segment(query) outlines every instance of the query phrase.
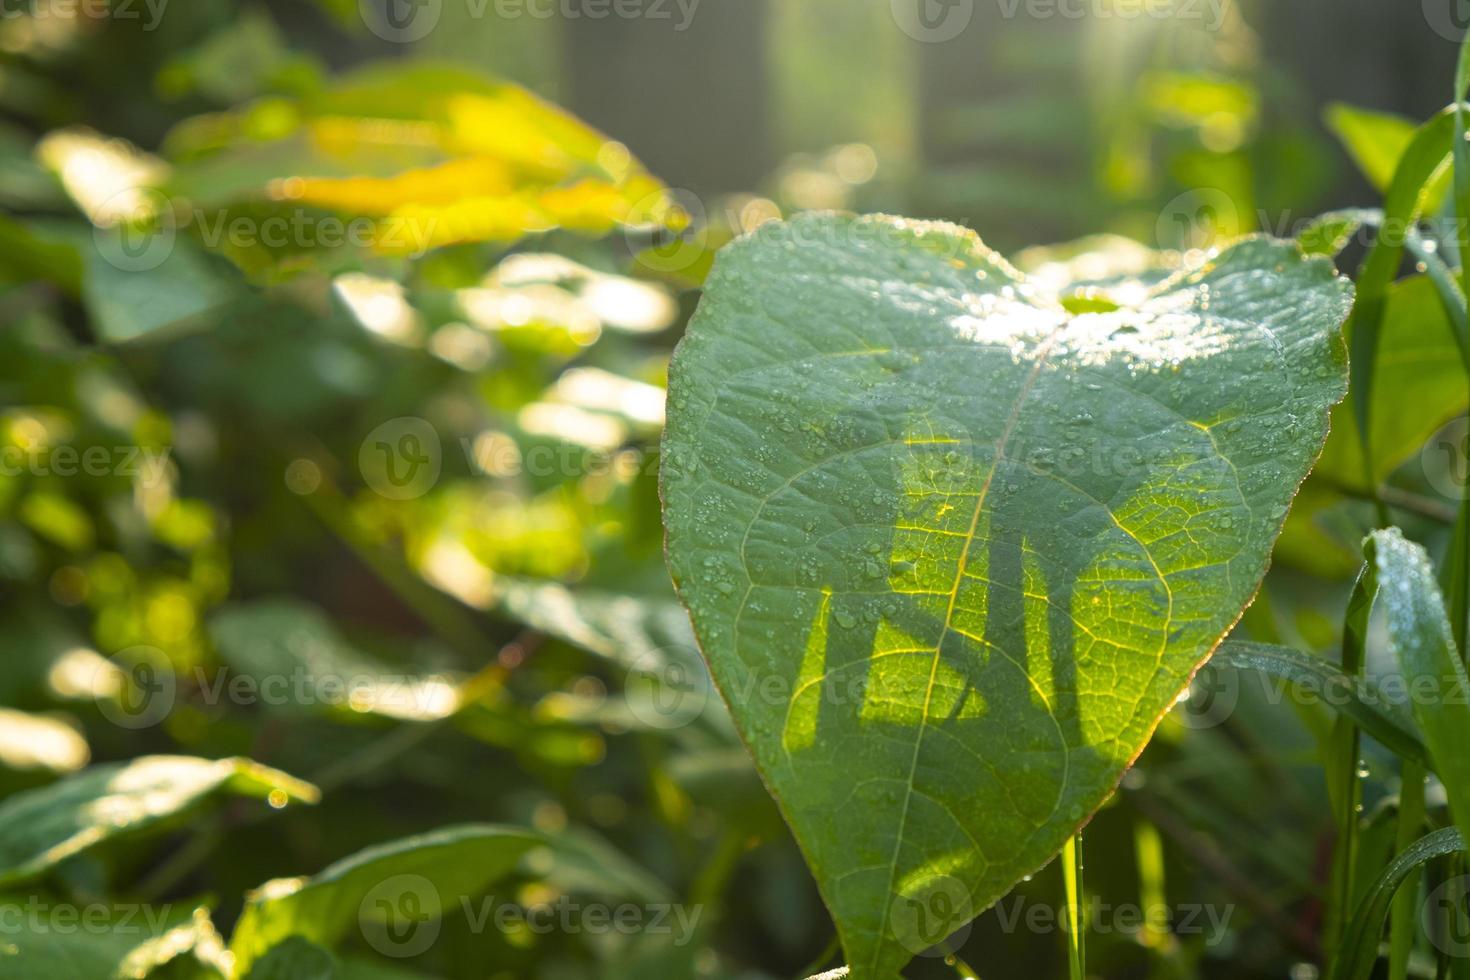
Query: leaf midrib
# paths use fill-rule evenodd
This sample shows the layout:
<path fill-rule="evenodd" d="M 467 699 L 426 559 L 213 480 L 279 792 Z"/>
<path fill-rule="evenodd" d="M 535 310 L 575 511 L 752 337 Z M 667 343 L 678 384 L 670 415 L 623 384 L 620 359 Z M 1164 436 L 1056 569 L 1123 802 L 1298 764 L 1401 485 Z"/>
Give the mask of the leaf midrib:
<path fill-rule="evenodd" d="M 893 893 L 900 851 L 903 844 L 919 759 L 924 739 L 944 641 L 953 628 L 952 619 L 988 493 L 1005 455 L 1005 449 L 1018 421 L 1022 407 L 1035 385 L 1057 339 L 1071 320 L 1064 320 L 1051 332 L 1038 350 L 1036 363 L 1019 392 L 996 444 L 996 453 L 990 469 L 978 492 L 973 514 L 957 564 L 956 576 L 952 585 L 942 628 L 934 646 L 931 668 L 914 743 L 909 772 L 905 782 L 905 794 L 889 866 L 889 875 L 885 895 Z M 1062 779 L 1051 816 L 1056 810 L 1065 794 L 1070 762 L 1068 754 L 1064 750 Z M 885 946 L 880 943 L 875 945 L 869 964 L 870 972 L 875 975 Z M 1044 702 L 1050 715 L 1050 702 Z"/>

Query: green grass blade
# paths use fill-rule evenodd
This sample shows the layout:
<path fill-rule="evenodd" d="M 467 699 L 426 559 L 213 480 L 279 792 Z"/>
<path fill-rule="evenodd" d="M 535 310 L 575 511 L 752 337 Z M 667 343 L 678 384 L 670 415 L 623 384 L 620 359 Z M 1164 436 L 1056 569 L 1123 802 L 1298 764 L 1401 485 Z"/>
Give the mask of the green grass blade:
<path fill-rule="evenodd" d="M 1463 850 L 1465 843 L 1460 831 L 1454 828 L 1446 828 L 1421 838 L 1399 853 L 1374 883 L 1359 905 L 1345 934 L 1345 944 L 1330 976 L 1332 980 L 1367 980 L 1377 960 L 1379 943 L 1391 904 L 1400 887 L 1415 872 L 1431 860 Z"/>
<path fill-rule="evenodd" d="M 1470 324 L 1465 295 L 1454 274 L 1431 242 L 1417 232 L 1412 232 L 1406 238 L 1406 247 L 1432 285 L 1444 310 L 1461 353 L 1462 359 L 1470 371 Z"/>
<path fill-rule="evenodd" d="M 1358 279 L 1357 300 L 1350 320 L 1351 384 L 1354 413 L 1359 426 L 1365 460 L 1371 459 L 1371 396 L 1388 287 L 1395 279 L 1405 248 L 1405 231 L 1416 223 L 1446 178 L 1457 115 L 1456 107 L 1449 107 L 1420 127 L 1401 158 L 1386 197 L 1383 228 L 1363 263 Z M 1380 519 L 1386 515 L 1380 503 Z M 1376 487 L 1370 469 L 1367 475 Z"/>
<path fill-rule="evenodd" d="M 1460 47 L 1457 65 L 1454 96 L 1453 185 L 1455 244 L 1461 259 L 1460 321 L 1451 313 L 1451 322 L 1457 324 L 1457 337 L 1464 337 L 1468 331 L 1463 329 L 1465 296 L 1470 296 L 1470 262 L 1464 262 L 1463 257 L 1470 254 L 1470 244 L 1463 239 L 1470 222 L 1470 145 L 1467 141 L 1467 127 L 1470 117 L 1463 99 L 1470 84 L 1470 34 Z M 1462 498 L 1450 548 L 1441 571 L 1441 582 L 1446 594 L 1454 640 L 1459 650 L 1465 650 L 1466 617 L 1470 617 L 1470 483 L 1462 488 Z M 1462 353 L 1465 357 L 1466 371 L 1470 376 L 1470 342 L 1462 340 Z"/>
<path fill-rule="evenodd" d="M 1464 751 L 1465 739 L 1470 733 L 1470 679 L 1459 656 L 1445 608 L 1424 548 L 1406 540 L 1396 528 L 1370 534 L 1365 549 L 1368 559 L 1377 566 L 1381 601 L 1385 607 L 1389 644 L 1401 667 L 1416 717 L 1435 770 L 1445 788 L 1452 818 L 1463 831 L 1470 827 L 1470 755 Z"/>
<path fill-rule="evenodd" d="M 1214 658 L 1216 664 L 1257 671 L 1286 681 L 1350 718 L 1363 730 L 1401 757 L 1428 763 L 1427 751 L 1410 724 L 1387 707 L 1392 699 L 1368 678 L 1347 676 L 1335 665 L 1324 659 L 1282 646 L 1232 640 L 1221 645 Z"/>

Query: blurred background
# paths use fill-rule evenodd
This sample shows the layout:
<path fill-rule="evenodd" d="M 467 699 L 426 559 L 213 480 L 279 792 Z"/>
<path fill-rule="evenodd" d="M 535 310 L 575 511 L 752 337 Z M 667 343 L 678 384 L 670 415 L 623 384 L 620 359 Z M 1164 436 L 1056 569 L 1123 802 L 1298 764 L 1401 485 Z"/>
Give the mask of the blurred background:
<path fill-rule="evenodd" d="M 227 802 L 63 863 L 26 889 L 55 901 L 199 902 L 226 936 L 248 890 L 273 877 L 311 874 L 364 846 L 466 820 L 523 824 L 568 840 L 584 860 L 526 864 L 498 894 L 521 908 L 564 899 L 699 911 L 690 929 L 486 928 L 455 913 L 422 951 L 349 936 L 343 952 L 381 978 L 800 977 L 837 964 L 831 926 L 798 853 L 709 686 L 663 566 L 656 474 L 665 369 L 716 248 L 763 221 L 808 208 L 884 211 L 957 221 L 1042 273 L 1088 252 L 1108 271 L 1151 270 L 1158 260 L 1119 239 L 1035 249 L 1105 232 L 1173 253 L 1260 229 L 1290 236 L 1321 210 L 1375 204 L 1414 123 L 1446 104 L 1465 13 L 1454 0 L 260 0 L 0 0 L 0 795 L 53 785 L 91 766 L 151 755 L 247 756 L 320 785 L 324 800 L 310 809 Z M 1207 672 L 1087 834 L 1091 972 L 1104 977 L 1314 978 L 1332 823 L 1317 753 L 1329 719 L 1249 677 Z M 1368 507 L 1345 461 L 1310 484 L 1247 629 L 1257 636 L 1330 651 Z M 1403 434 L 1402 517 L 1437 536 L 1465 474 L 1418 463 L 1417 448 L 1465 404 L 1464 380 L 1421 369 L 1454 351 L 1428 289 L 1412 287 L 1394 302 L 1432 335 L 1400 381 L 1433 403 L 1428 431 Z M 1048 868 L 954 940 L 984 977 L 1052 976 L 1064 969 L 1060 873 Z M 1369 806 L 1394 788 L 1370 752 L 1364 766 Z M 955 976 L 943 953 L 918 959 L 913 977 Z"/>

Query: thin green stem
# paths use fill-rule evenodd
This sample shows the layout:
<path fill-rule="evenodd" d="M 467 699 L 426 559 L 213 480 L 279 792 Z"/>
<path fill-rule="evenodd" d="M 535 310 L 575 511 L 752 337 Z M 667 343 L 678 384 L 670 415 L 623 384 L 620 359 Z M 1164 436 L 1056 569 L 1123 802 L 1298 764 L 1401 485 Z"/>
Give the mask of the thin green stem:
<path fill-rule="evenodd" d="M 980 980 L 980 974 L 975 968 L 967 963 L 956 954 L 951 954 L 946 960 L 947 964 L 955 970 L 957 975 L 962 980 Z"/>
<path fill-rule="evenodd" d="M 1389 980 L 1407 980 L 1408 964 L 1416 937 L 1419 872 L 1414 871 L 1395 896 L 1390 912 L 1390 935 Z M 1422 835 L 1425 815 L 1425 770 L 1419 763 L 1404 759 L 1401 769 L 1400 801 L 1394 853 L 1401 853 Z"/>
<path fill-rule="evenodd" d="M 1353 911 L 1358 847 L 1359 816 L 1362 800 L 1360 765 L 1361 735 L 1357 724 L 1343 713 L 1336 718 L 1327 749 L 1327 773 L 1329 793 L 1336 815 L 1337 834 L 1333 853 L 1332 876 L 1333 887 L 1326 926 L 1325 945 L 1329 960 L 1335 960 L 1342 943 L 1345 923 Z M 1365 565 L 1355 584 L 1344 621 L 1341 657 L 1342 672 L 1351 678 L 1362 674 L 1364 649 L 1376 584 L 1370 565 Z"/>
<path fill-rule="evenodd" d="M 1082 836 L 1080 832 L 1066 843 L 1062 853 L 1063 874 L 1066 894 L 1069 941 L 1068 945 L 1069 961 L 1069 980 L 1085 980 L 1085 933 L 1087 926 L 1084 902 L 1083 859 Z"/>

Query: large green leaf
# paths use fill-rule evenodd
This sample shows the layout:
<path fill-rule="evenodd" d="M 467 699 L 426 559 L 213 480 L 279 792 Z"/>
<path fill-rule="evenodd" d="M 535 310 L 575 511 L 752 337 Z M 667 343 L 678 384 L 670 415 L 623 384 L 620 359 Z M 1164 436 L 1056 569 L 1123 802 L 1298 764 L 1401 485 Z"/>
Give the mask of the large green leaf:
<path fill-rule="evenodd" d="M 316 802 L 317 789 L 287 775 L 243 759 L 209 760 L 187 757 L 158 756 L 138 758 L 130 763 L 98 766 L 56 784 L 14 796 L 0 806 L 0 886 L 37 877 L 64 860 L 111 839 L 142 831 L 165 821 L 182 817 L 213 794 L 232 793 L 268 799 L 281 807 L 292 801 Z"/>
<path fill-rule="evenodd" d="M 670 566 L 714 675 L 813 869 L 858 980 L 890 980 L 913 954 L 989 905 L 1050 858 L 1104 800 L 1187 682 L 1255 593 L 1294 492 L 1325 440 L 1328 410 L 1345 392 L 1345 356 L 1338 330 L 1351 305 L 1351 286 L 1289 243 L 1250 238 L 1162 284 L 1053 300 L 961 228 L 881 217 L 810 216 L 768 225 L 718 258 L 700 309 L 673 361 L 663 475 Z"/>
<path fill-rule="evenodd" d="M 267 883 L 250 896 L 230 944 L 241 976 L 265 953 L 288 936 L 299 936 L 330 948 L 356 924 L 364 929 L 383 928 L 382 942 L 392 943 L 390 951 L 402 952 L 419 940 L 433 940 L 440 917 L 515 868 L 529 851 L 545 841 L 539 834 L 518 828 L 480 825 L 449 828 L 371 848 L 344 860 L 311 878 L 284 879 Z"/>

